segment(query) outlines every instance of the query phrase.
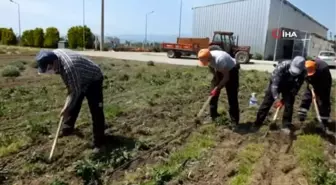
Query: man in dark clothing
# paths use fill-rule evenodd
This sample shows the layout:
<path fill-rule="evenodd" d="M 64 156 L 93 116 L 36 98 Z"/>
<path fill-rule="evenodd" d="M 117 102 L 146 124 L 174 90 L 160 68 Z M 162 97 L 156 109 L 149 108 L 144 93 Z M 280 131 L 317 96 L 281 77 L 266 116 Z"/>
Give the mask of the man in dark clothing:
<path fill-rule="evenodd" d="M 312 94 L 310 86 L 313 87 L 319 109 L 320 117 L 322 123 L 320 126 L 323 132 L 325 132 L 327 127 L 328 122 L 331 109 L 330 95 L 332 83 L 332 77 L 327 63 L 321 60 L 317 59 L 316 61 L 306 61 L 307 77 L 306 76 L 307 87 L 304 93 L 300 107 L 298 113 L 300 121 L 304 121 L 305 120 L 312 101 Z"/>
<path fill-rule="evenodd" d="M 284 61 L 278 64 L 272 74 L 269 85 L 265 93 L 265 96 L 263 101 L 259 108 L 254 126 L 255 128 L 259 129 L 262 125 L 273 103 L 276 102 L 275 105 L 276 108 L 283 105 L 285 106 L 282 122 L 283 121 L 282 131 L 288 134 L 294 127 L 291 122 L 292 122 L 293 106 L 295 101 L 295 97 L 303 83 L 306 74 L 305 69 L 305 60 L 302 56 L 297 56 L 291 62 L 290 60 Z M 282 96 L 282 99 L 280 99 L 280 92 Z"/>
<path fill-rule="evenodd" d="M 102 91 L 103 75 L 101 70 L 98 65 L 83 56 L 76 53 L 70 50 L 57 49 L 52 51 L 42 50 L 37 54 L 36 59 L 38 66 L 38 73 L 52 73 L 60 75 L 68 89 L 68 95 L 64 106 L 61 112 L 61 115 L 64 119 L 61 136 L 71 135 L 74 131 L 74 126 L 80 110 L 83 99 L 86 97 L 88 101 L 93 123 L 93 142 L 95 149 L 99 149 L 103 145 L 104 139 L 105 121 L 103 109 L 103 95 Z"/>

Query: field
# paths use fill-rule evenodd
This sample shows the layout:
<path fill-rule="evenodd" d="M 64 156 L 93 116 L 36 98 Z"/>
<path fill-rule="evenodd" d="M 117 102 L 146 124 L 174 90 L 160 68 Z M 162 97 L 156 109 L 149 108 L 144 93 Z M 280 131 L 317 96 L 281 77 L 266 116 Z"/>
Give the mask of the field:
<path fill-rule="evenodd" d="M 53 161 L 49 162 L 47 160 L 59 119 L 59 113 L 65 101 L 66 89 L 59 76 L 39 76 L 36 71 L 33 50 L 11 54 L 0 54 L 0 72 L 10 65 L 15 66 L 21 70 L 21 75 L 17 77 L 0 77 L 0 184 L 33 185 L 63 185 L 98 184 L 131 185 L 139 184 L 150 185 L 176 184 L 199 185 L 207 184 L 220 185 L 261 185 L 265 184 L 278 185 L 303 185 L 307 184 L 324 185 L 334 185 L 336 181 L 336 162 L 335 147 L 329 137 L 325 138 L 314 133 L 314 113 L 312 108 L 308 119 L 293 144 L 289 153 L 285 153 L 287 145 L 286 139 L 281 137 L 278 131 L 272 131 L 267 137 L 263 138 L 266 126 L 257 133 L 243 132 L 239 129 L 232 130 L 229 126 L 226 93 L 222 91 L 220 106 L 221 118 L 214 123 L 194 126 L 194 118 L 209 94 L 211 76 L 206 68 L 196 67 L 188 67 L 102 58 L 91 58 L 102 66 L 105 75 L 104 88 L 104 107 L 107 126 L 106 131 L 108 135 L 108 150 L 100 155 L 93 155 L 89 147 L 92 135 L 90 114 L 85 100 L 76 124 L 77 134 L 59 139 Z M 239 97 L 241 113 L 241 123 L 245 124 L 254 121 L 257 109 L 248 107 L 248 100 L 252 92 L 256 92 L 260 104 L 268 81 L 269 73 L 253 71 L 241 71 Z M 335 102 L 333 97 L 333 119 L 335 120 Z M 298 123 L 295 110 L 293 119 Z M 300 98 L 298 95 L 296 103 L 296 109 Z M 274 112 L 272 108 L 269 120 Z M 333 92 L 336 90 L 334 81 Z"/>

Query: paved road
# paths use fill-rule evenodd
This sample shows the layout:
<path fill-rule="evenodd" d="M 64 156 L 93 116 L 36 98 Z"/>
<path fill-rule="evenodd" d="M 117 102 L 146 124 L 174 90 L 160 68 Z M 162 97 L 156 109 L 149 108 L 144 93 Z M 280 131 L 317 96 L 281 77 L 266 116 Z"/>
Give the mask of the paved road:
<path fill-rule="evenodd" d="M 147 61 L 151 61 L 159 63 L 165 63 L 179 65 L 183 65 L 194 66 L 198 65 L 197 59 L 193 58 L 175 59 L 171 59 L 166 56 L 166 53 L 162 53 L 130 52 L 111 52 L 89 51 L 79 51 L 79 53 L 90 56 L 106 57 L 113 58 L 131 60 L 135 60 L 147 62 Z M 274 68 L 273 65 L 276 62 L 270 61 L 251 60 L 252 64 L 244 64 L 240 66 L 244 70 L 252 70 L 265 71 L 272 72 Z M 335 69 L 331 69 L 331 71 L 333 79 L 336 79 L 336 71 Z"/>

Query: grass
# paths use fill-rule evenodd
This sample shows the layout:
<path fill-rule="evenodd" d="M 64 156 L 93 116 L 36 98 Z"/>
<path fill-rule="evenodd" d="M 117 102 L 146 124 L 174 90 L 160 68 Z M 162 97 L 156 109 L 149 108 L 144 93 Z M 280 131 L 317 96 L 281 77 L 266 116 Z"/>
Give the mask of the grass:
<path fill-rule="evenodd" d="M 172 137 L 177 132 L 193 123 L 194 118 L 209 94 L 211 76 L 206 68 L 167 65 L 123 60 L 99 58 L 91 58 L 101 66 L 105 77 L 103 86 L 104 100 L 104 109 L 107 127 L 106 132 L 111 138 L 108 142 L 107 151 L 100 156 L 89 156 L 91 149 L 86 146 L 92 139 L 92 129 L 90 112 L 85 99 L 76 123 L 79 134 L 59 139 L 53 161 L 47 164 L 44 157 L 49 153 L 52 142 L 52 136 L 56 130 L 59 119 L 59 112 L 62 108 L 65 100 L 67 91 L 60 77 L 56 75 L 38 75 L 32 54 L 11 55 L 0 55 L 0 71 L 7 66 L 16 66 L 24 64 L 19 77 L 0 77 L 0 134 L 0 184 L 30 184 L 34 183 L 45 184 L 79 184 L 97 182 L 101 181 L 105 184 L 123 184 L 127 182 L 135 184 L 162 184 L 178 179 L 185 173 L 187 168 L 195 163 L 202 161 L 205 154 L 211 154 L 209 148 L 215 148 L 217 143 L 218 128 L 228 124 L 229 120 L 226 93 L 222 91 L 219 107 L 219 111 L 225 113 L 217 123 L 213 125 L 202 126 L 185 139 L 178 139 L 168 144 L 162 149 L 155 151 L 139 162 L 135 162 L 115 174 L 111 175 L 111 171 L 124 163 Z M 256 93 L 260 105 L 264 91 L 268 83 L 269 73 L 254 71 L 241 71 L 240 79 L 239 100 L 241 112 L 241 122 L 246 123 L 254 119 L 257 109 L 248 107 L 248 101 L 252 92 Z M 259 144 L 251 143 L 238 155 L 235 161 L 239 162 L 238 173 L 231 182 L 237 184 L 246 182 L 253 173 L 253 164 L 257 161 L 262 149 Z M 4 170 L 10 172 L 2 182 L 2 164 L 6 164 Z M 313 144 L 316 150 L 320 150 L 320 145 Z M 319 172 L 324 178 L 326 173 Z M 309 172 L 315 168 L 307 168 Z M 311 138 L 319 138 L 315 135 Z"/>
<path fill-rule="evenodd" d="M 296 140 L 294 144 L 295 154 L 299 159 L 301 163 L 304 167 L 305 171 L 307 174 L 311 183 L 318 185 L 331 185 L 336 183 L 336 176 L 335 172 L 330 172 L 328 167 L 325 163 L 326 161 L 326 157 L 324 154 L 324 145 L 323 140 L 319 137 L 312 135 L 305 135 L 303 136 L 299 136 L 297 140 Z"/>
<path fill-rule="evenodd" d="M 231 179 L 230 184 L 231 185 L 245 185 L 249 184 L 249 179 L 253 173 L 253 169 L 254 165 L 263 154 L 263 152 L 264 148 L 262 144 L 250 143 L 243 150 L 238 153 L 239 166 L 238 167 L 238 173 Z"/>
<path fill-rule="evenodd" d="M 215 143 L 214 139 L 214 135 L 212 135 L 215 131 L 215 127 L 212 125 L 208 126 L 201 127 L 201 132 L 195 133 L 192 135 L 190 139 L 186 141 L 187 144 L 179 150 L 171 154 L 166 162 L 158 165 L 153 168 L 151 174 L 151 180 L 142 184 L 145 185 L 162 185 L 167 182 L 178 176 L 183 170 L 185 163 L 191 160 L 196 160 L 200 158 L 203 152 L 207 150 L 208 148 L 213 147 Z"/>

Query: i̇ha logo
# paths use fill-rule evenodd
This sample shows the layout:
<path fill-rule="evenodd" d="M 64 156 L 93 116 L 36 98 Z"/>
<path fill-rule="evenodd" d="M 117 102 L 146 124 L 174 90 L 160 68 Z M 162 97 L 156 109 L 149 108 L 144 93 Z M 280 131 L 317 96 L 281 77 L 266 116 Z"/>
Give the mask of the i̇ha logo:
<path fill-rule="evenodd" d="M 282 39 L 280 38 L 287 39 L 293 39 L 298 37 L 298 36 L 295 31 L 284 30 L 278 29 L 273 29 L 272 32 L 272 37 L 276 39 Z"/>

